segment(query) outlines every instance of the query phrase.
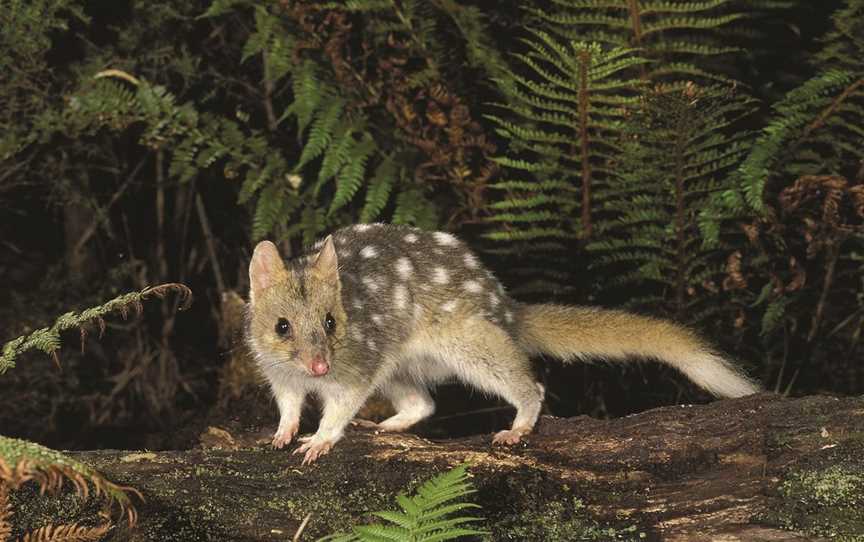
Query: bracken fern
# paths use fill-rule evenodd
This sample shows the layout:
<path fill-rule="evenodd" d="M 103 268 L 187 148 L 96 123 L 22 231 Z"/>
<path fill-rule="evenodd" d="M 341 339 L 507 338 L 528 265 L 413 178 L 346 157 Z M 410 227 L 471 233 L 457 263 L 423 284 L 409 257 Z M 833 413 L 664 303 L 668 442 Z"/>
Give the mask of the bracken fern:
<path fill-rule="evenodd" d="M 457 539 L 464 536 L 481 535 L 485 532 L 466 526 L 481 519 L 476 517 L 461 515 L 453 517 L 455 513 L 480 506 L 469 502 L 459 502 L 465 497 L 475 492 L 468 480 L 467 465 L 461 465 L 451 470 L 438 475 L 421 485 L 413 496 L 399 495 L 396 499 L 401 510 L 378 511 L 372 513 L 388 523 L 356 526 L 350 534 L 334 534 L 320 540 L 330 542 L 373 542 L 388 541 L 411 542 L 434 542 Z"/>

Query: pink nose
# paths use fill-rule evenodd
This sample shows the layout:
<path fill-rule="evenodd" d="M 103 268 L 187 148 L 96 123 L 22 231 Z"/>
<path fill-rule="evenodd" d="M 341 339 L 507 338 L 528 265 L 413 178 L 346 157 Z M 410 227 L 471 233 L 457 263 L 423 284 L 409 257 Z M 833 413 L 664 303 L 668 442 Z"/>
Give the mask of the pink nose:
<path fill-rule="evenodd" d="M 309 366 L 310 373 L 315 376 L 321 376 L 326 375 L 329 371 L 329 365 L 322 356 L 318 355 L 311 362 Z"/>

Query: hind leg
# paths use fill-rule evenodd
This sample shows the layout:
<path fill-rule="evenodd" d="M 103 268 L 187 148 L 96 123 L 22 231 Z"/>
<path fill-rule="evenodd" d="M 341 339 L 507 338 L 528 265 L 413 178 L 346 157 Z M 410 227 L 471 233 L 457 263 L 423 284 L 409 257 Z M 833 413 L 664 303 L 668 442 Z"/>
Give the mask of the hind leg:
<path fill-rule="evenodd" d="M 415 424 L 433 414 L 435 409 L 434 401 L 426 388 L 422 383 L 418 383 L 405 379 L 395 377 L 382 388 L 383 394 L 392 404 L 396 410 L 396 414 L 376 425 L 378 430 L 400 432 L 406 430 Z"/>
<path fill-rule="evenodd" d="M 438 355 L 461 380 L 485 392 L 499 396 L 516 408 L 516 416 L 510 429 L 496 433 L 493 440 L 494 444 L 516 444 L 526 434 L 532 430 L 539 416 L 543 399 L 543 388 L 535 380 L 528 357 L 502 328 L 482 318 L 470 317 L 465 319 L 453 319 L 459 325 L 448 325 L 432 336 Z"/>

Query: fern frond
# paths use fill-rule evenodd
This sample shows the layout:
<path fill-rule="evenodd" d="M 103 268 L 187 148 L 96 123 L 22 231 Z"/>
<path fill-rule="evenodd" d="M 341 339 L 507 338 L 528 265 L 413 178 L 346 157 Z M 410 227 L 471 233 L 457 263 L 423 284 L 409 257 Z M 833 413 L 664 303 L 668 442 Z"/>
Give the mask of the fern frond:
<path fill-rule="evenodd" d="M 111 528 L 111 523 L 106 523 L 92 527 L 83 526 L 73 523 L 74 524 L 56 525 L 51 525 L 39 528 L 31 532 L 29 532 L 19 539 L 22 542 L 97 542 L 103 538 Z"/>
<path fill-rule="evenodd" d="M 12 531 L 12 510 L 11 501 L 9 497 L 9 486 L 5 483 L 0 483 L 0 541 L 10 540 Z"/>
<path fill-rule="evenodd" d="M 41 492 L 55 493 L 60 490 L 65 482 L 70 482 L 80 496 L 86 499 L 92 491 L 95 496 L 104 497 L 112 504 L 119 505 L 121 514 L 125 515 L 132 526 L 136 523 L 137 513 L 130 499 L 131 494 L 142 496 L 135 489 L 114 484 L 87 465 L 64 454 L 32 442 L 0 436 L 0 485 L 5 485 L 14 490 L 29 481 L 35 481 Z"/>
<path fill-rule="evenodd" d="M 371 155 L 377 150 L 377 146 L 369 134 L 364 134 L 359 142 L 352 148 L 350 161 L 342 167 L 336 178 L 337 189 L 328 213 L 331 214 L 348 203 L 360 189 L 364 181 L 367 163 Z"/>
<path fill-rule="evenodd" d="M 641 282 L 643 288 L 652 283 L 662 295 L 650 296 L 655 304 L 652 308 L 688 320 L 700 312 L 691 307 L 702 300 L 703 283 L 717 281 L 723 270 L 717 261 L 723 258 L 711 244 L 704 243 L 699 234 L 720 232 L 719 224 L 709 225 L 699 219 L 711 199 L 733 187 L 732 174 L 747 152 L 746 134 L 732 131 L 738 121 L 754 110 L 752 102 L 745 97 L 733 95 L 722 89 L 699 87 L 691 84 L 675 94 L 664 87 L 646 95 L 642 109 L 633 115 L 627 129 L 631 135 L 619 163 L 620 175 L 616 182 L 598 187 L 597 199 L 601 201 L 607 218 L 601 222 L 602 238 L 587 245 L 586 250 L 593 255 L 590 268 L 615 277 L 605 282 L 607 289 Z M 734 141 L 730 146 L 721 145 L 726 140 Z"/>
<path fill-rule="evenodd" d="M 191 291 L 184 284 L 168 283 L 119 296 L 99 306 L 86 309 L 80 312 L 71 311 L 59 316 L 53 325 L 36 330 L 27 335 L 16 338 L 4 344 L 0 358 L 0 375 L 14 367 L 17 357 L 28 350 L 37 349 L 57 359 L 57 352 L 61 346 L 60 333 L 73 328 L 81 329 L 82 341 L 86 336 L 87 325 L 97 324 L 103 332 L 105 328 L 104 317 L 110 314 L 119 312 L 124 318 L 131 311 L 142 312 L 142 302 L 154 296 L 162 298 L 169 293 L 177 293 L 181 298 L 183 308 L 187 307 L 192 298 Z"/>
<path fill-rule="evenodd" d="M 611 1 L 553 0 L 552 10 L 530 9 L 531 13 L 558 35 L 570 39 L 596 42 L 613 47 L 631 46 L 640 48 L 640 56 L 658 61 L 644 68 L 642 75 L 654 82 L 670 82 L 691 80 L 701 84 L 728 80 L 728 76 L 706 68 L 708 58 L 736 52 L 740 50 L 726 42 L 727 38 L 724 32 L 752 17 L 752 13 L 738 7 L 734 0 L 713 0 L 689 2 L 650 0 L 631 2 L 625 0 Z"/>
<path fill-rule="evenodd" d="M 345 101 L 338 97 L 328 98 L 326 107 L 322 110 L 315 113 L 315 118 L 295 169 L 299 170 L 309 162 L 319 157 L 330 145 L 334 137 L 334 133 L 344 112 Z"/>
<path fill-rule="evenodd" d="M 749 207 L 757 212 L 763 210 L 763 192 L 770 177 L 784 172 L 785 168 L 777 166 L 793 157 L 799 146 L 805 142 L 817 128 L 831 124 L 838 112 L 836 107 L 839 103 L 856 95 L 864 96 L 864 78 L 850 72 L 838 69 L 831 69 L 811 79 L 792 91 L 779 103 L 774 106 L 776 115 L 763 130 L 746 159 L 739 169 L 739 186 Z M 820 166 L 814 164 L 808 171 L 796 170 L 795 175 L 821 173 Z"/>
<path fill-rule="evenodd" d="M 290 113 L 298 118 L 298 133 L 303 133 L 311 121 L 323 97 L 331 94 L 328 92 L 324 92 L 317 73 L 318 67 L 312 60 L 305 60 L 295 71 L 292 81 L 294 96 L 294 101 L 289 108 Z"/>
<path fill-rule="evenodd" d="M 365 203 L 360 215 L 360 219 L 361 223 L 367 223 L 375 221 L 380 215 L 382 211 L 389 201 L 392 190 L 399 173 L 394 159 L 391 155 L 384 158 L 377 167 L 367 189 Z"/>
<path fill-rule="evenodd" d="M 364 541 L 384 541 L 388 542 L 419 541 L 431 542 L 452 540 L 460 537 L 485 534 L 484 531 L 462 527 L 466 523 L 478 522 L 480 518 L 470 516 L 446 517 L 452 514 L 471 508 L 479 508 L 475 503 L 457 502 L 475 491 L 467 480 L 466 465 L 461 465 L 449 471 L 438 475 L 421 485 L 412 497 L 400 493 L 396 499 L 402 511 L 386 511 L 372 512 L 375 516 L 388 522 L 384 525 L 377 524 L 354 527 L 352 534 L 337 534 L 322 539 L 331 542 Z"/>

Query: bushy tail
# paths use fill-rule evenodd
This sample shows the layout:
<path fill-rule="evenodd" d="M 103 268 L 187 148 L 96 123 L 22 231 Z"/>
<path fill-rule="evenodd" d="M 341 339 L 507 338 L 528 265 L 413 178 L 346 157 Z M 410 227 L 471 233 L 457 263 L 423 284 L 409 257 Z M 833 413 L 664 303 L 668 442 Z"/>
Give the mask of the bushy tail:
<path fill-rule="evenodd" d="M 521 306 L 521 322 L 518 339 L 522 347 L 531 354 L 549 354 L 567 361 L 583 358 L 595 357 L 612 361 L 630 358 L 650 358 L 669 365 L 681 371 L 695 383 L 716 396 L 739 397 L 759 392 L 759 386 L 745 376 L 730 362 L 715 352 L 693 332 L 669 321 L 612 310 L 584 307 L 547 304 Z"/>

